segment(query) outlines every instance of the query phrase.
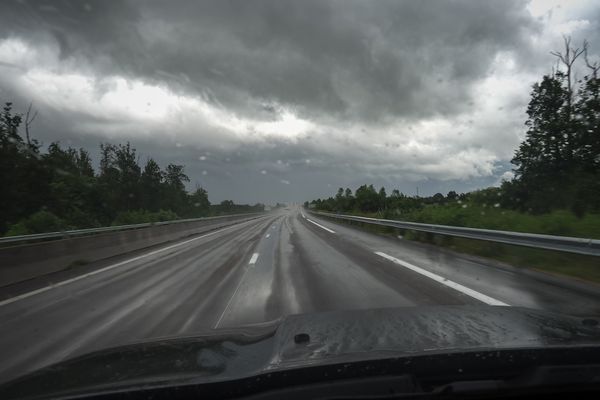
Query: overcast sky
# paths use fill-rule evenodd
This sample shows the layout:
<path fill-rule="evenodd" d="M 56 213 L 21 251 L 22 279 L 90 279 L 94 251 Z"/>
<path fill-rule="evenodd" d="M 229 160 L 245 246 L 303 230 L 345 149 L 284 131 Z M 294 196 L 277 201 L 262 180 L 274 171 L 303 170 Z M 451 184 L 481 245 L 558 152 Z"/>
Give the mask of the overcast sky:
<path fill-rule="evenodd" d="M 18 111 L 24 111 L 31 100 L 39 113 L 32 134 L 46 145 L 53 141 L 88 149 L 97 158 L 99 143 L 131 141 L 140 154 L 141 163 L 151 156 L 164 166 L 170 162 L 184 164 L 192 182 L 205 186 L 213 203 L 229 198 L 239 202 L 303 201 L 334 194 L 338 186 L 355 188 L 364 182 L 399 189 L 408 194 L 463 191 L 494 185 L 510 175 L 510 160 L 524 133 L 525 110 L 532 84 L 555 65 L 550 50 L 561 50 L 561 35 L 571 35 L 576 46 L 587 37 L 594 57 L 600 52 L 600 3 L 593 1 L 246 1 L 4 1 L 0 5 L 0 102 L 13 101 Z"/>

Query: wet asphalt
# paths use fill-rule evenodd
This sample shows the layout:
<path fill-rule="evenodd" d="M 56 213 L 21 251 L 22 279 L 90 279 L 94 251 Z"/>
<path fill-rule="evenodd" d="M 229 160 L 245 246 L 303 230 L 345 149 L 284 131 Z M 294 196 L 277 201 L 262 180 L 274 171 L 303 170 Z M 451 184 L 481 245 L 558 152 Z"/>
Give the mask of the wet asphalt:
<path fill-rule="evenodd" d="M 263 217 L 159 247 L 115 258 L 26 284 L 8 297 L 24 293 L 27 297 L 7 303 L 0 300 L 0 381 L 5 381 L 41 367 L 90 351 L 151 338 L 193 334 L 217 328 L 227 328 L 273 320 L 289 314 L 372 308 L 498 303 L 579 315 L 600 315 L 600 290 L 581 290 L 565 282 L 500 266 L 494 263 L 394 237 L 383 237 L 306 213 L 298 206 L 267 214 Z M 27 296 L 29 292 L 57 283 L 64 282 L 39 293 Z M 95 274 L 70 282 L 73 278 L 90 272 Z M 7 297 L 5 289 L 0 295 Z"/>

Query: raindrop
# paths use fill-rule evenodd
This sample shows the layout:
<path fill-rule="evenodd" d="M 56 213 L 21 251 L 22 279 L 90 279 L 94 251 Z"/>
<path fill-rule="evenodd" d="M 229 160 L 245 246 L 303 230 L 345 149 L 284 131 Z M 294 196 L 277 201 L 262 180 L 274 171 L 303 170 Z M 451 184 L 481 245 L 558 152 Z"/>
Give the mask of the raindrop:
<path fill-rule="evenodd" d="M 259 172 L 263 175 L 266 175 L 267 173 L 267 171 L 266 170 L 262 170 Z"/>
<path fill-rule="evenodd" d="M 206 156 L 200 156 L 199 155 L 198 160 L 203 161 L 207 159 Z"/>
<path fill-rule="evenodd" d="M 467 208 L 467 204 L 463 204 L 462 207 L 463 208 Z"/>
<path fill-rule="evenodd" d="M 206 175 L 209 173 L 205 170 L 203 170 L 202 173 L 202 175 Z"/>
<path fill-rule="evenodd" d="M 496 208 L 500 207 L 500 203 L 495 203 L 494 206 Z"/>

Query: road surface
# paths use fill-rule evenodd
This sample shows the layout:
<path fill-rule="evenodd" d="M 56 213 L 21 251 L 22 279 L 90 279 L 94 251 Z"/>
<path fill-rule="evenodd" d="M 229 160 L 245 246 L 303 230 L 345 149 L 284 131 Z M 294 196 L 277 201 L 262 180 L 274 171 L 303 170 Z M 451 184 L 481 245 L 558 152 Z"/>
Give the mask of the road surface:
<path fill-rule="evenodd" d="M 578 315 L 600 314 L 600 294 L 588 293 L 435 248 L 431 246 L 373 234 L 304 213 L 299 207 L 273 212 L 260 218 L 190 238 L 52 276 L 43 280 L 25 283 L 17 297 L 1 292 L 5 299 L 0 301 L 0 381 L 5 381 L 37 368 L 89 351 L 149 338 L 192 334 L 209 329 L 231 327 L 276 319 L 283 315 L 333 310 L 422 305 L 489 304 L 538 308 Z M 48 287 L 48 279 L 62 284 Z"/>

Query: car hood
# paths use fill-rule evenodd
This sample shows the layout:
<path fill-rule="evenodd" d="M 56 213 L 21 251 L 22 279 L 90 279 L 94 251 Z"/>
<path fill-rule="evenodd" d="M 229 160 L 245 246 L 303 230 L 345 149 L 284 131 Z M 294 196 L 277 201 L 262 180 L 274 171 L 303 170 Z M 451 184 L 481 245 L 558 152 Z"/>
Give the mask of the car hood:
<path fill-rule="evenodd" d="M 220 329 L 190 337 L 167 338 L 136 343 L 95 352 L 47 367 L 1 386 L 0 396 L 17 394 L 19 398 L 42 393 L 67 393 L 73 390 L 123 387 L 145 383 L 164 384 L 171 382 L 211 382 L 232 380 L 292 368 L 422 354 L 458 352 L 489 349 L 543 348 L 554 346 L 600 345 L 600 326 L 595 318 L 571 317 L 542 311 L 513 307 L 481 306 L 438 306 L 430 307 L 399 308 L 330 312 L 287 316 L 279 320 L 232 330 Z"/>

